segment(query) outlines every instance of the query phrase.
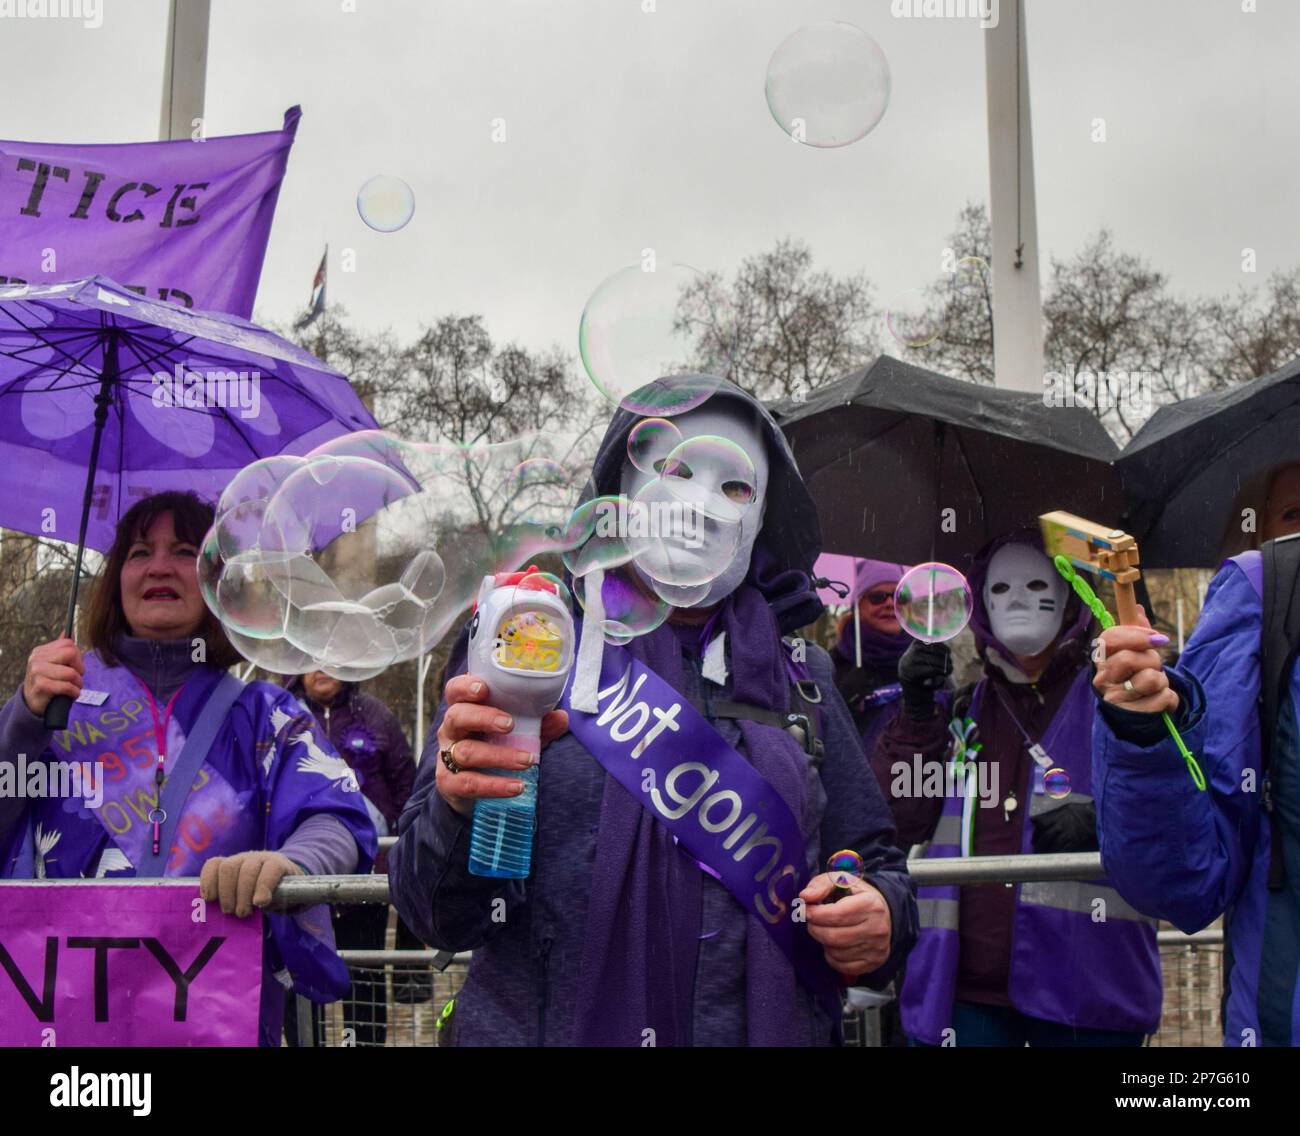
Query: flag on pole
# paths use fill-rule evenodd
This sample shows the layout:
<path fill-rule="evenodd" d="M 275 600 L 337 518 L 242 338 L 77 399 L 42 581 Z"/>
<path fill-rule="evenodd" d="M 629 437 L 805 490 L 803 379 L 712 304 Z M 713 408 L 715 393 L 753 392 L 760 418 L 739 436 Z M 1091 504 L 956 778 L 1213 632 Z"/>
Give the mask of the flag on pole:
<path fill-rule="evenodd" d="M 299 320 L 295 326 L 298 331 L 310 326 L 323 312 L 325 306 L 328 250 L 327 244 L 313 281 L 311 296 L 307 313 Z"/>
<path fill-rule="evenodd" d="M 0 140 L 0 284 L 47 284 L 77 280 L 100 273 L 141 295 L 186 307 L 251 317 L 278 195 L 301 113 L 295 106 L 286 112 L 281 130 L 219 138 L 139 143 L 76 145 Z"/>

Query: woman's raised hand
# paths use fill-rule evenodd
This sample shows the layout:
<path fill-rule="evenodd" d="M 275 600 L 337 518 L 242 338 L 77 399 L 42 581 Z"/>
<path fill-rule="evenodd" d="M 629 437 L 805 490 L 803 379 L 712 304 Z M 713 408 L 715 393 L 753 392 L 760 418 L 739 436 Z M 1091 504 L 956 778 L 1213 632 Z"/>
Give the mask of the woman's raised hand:
<path fill-rule="evenodd" d="M 513 717 L 490 706 L 490 692 L 485 681 L 473 675 L 460 675 L 447 682 L 444 693 L 449 706 L 437 734 L 439 751 L 436 784 L 439 793 L 453 809 L 466 817 L 472 813 L 475 800 L 482 798 L 508 798 L 519 794 L 525 786 L 522 780 L 477 772 L 488 768 L 523 772 L 536 762 L 535 756 L 525 751 L 500 745 L 492 739 L 511 733 L 514 728 Z M 568 730 L 568 716 L 563 710 L 552 710 L 541 721 L 541 742 L 543 746 Z M 442 758 L 447 752 L 460 772 L 453 772 Z"/>
<path fill-rule="evenodd" d="M 1101 636 L 1094 687 L 1106 701 L 1127 710 L 1148 713 L 1174 712 L 1179 704 L 1178 695 L 1170 686 L 1161 657 L 1155 647 L 1158 643 L 1167 642 L 1167 638 L 1154 632 L 1148 627 L 1118 625 L 1105 630 Z"/>
<path fill-rule="evenodd" d="M 23 700 L 30 712 L 38 717 L 43 716 L 50 701 L 55 695 L 65 695 L 75 701 L 81 693 L 84 665 L 81 651 L 70 637 L 62 637 L 36 647 L 30 652 L 22 688 Z"/>

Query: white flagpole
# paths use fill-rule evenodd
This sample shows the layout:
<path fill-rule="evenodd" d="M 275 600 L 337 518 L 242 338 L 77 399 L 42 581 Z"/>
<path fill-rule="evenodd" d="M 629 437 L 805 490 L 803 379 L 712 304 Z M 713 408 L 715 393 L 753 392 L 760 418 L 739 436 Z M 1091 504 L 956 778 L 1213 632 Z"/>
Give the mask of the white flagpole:
<path fill-rule="evenodd" d="M 160 140 L 174 140 L 205 136 L 203 125 L 210 8 L 210 0 L 170 0 L 162 89 L 159 135 Z"/>
<path fill-rule="evenodd" d="M 992 245 L 991 282 L 993 301 L 995 386 L 1026 391 L 1042 391 L 1044 379 L 1042 318 L 1027 58 L 1025 42 L 1023 0 L 1005 0 L 997 26 L 983 31 L 985 42 Z"/>

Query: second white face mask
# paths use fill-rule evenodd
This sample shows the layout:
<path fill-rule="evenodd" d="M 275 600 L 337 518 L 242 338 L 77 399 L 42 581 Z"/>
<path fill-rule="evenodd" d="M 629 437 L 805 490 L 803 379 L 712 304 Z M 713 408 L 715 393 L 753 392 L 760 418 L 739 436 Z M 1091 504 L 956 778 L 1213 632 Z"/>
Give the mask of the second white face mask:
<path fill-rule="evenodd" d="M 632 563 L 663 600 L 677 607 L 712 606 L 734 591 L 747 575 L 752 550 L 762 525 L 769 465 L 761 426 L 755 415 L 730 401 L 719 400 L 670 419 L 685 444 L 699 438 L 700 445 L 679 450 L 688 465 L 695 459 L 695 467 L 668 471 L 680 475 L 674 492 L 660 492 L 660 474 L 635 467 L 629 459 L 624 466 L 620 490 L 630 499 L 659 500 L 659 504 L 685 507 L 659 513 L 686 530 L 658 533 L 642 546 L 646 552 Z M 714 447 L 708 439 L 724 439 L 727 445 Z M 672 561 L 681 566 L 681 573 L 666 568 Z M 673 576 L 691 580 L 689 584 L 673 583 Z M 695 582 L 699 575 L 707 576 L 707 582 Z"/>
<path fill-rule="evenodd" d="M 1008 544 L 997 550 L 990 562 L 983 590 L 983 599 L 993 635 L 1017 656 L 1027 657 L 1037 655 L 1048 647 L 1060 632 L 1067 595 L 1066 584 L 1043 553 L 1026 544 Z"/>

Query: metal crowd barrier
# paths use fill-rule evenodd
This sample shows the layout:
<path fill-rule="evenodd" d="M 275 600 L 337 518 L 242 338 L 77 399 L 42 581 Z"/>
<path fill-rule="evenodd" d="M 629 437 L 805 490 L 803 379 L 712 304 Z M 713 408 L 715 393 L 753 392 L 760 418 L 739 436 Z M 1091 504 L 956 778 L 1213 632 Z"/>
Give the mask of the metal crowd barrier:
<path fill-rule="evenodd" d="M 918 885 L 954 884 L 958 885 L 997 882 L 1007 883 L 1097 879 L 1103 876 L 1099 853 L 1072 853 L 1068 854 L 977 857 L 910 861 L 907 869 Z M 276 910 L 319 903 L 385 903 L 389 901 L 388 882 L 384 876 L 331 876 L 293 877 L 283 880 L 277 888 L 272 906 Z"/>
<path fill-rule="evenodd" d="M 296 1045 L 437 1045 L 442 1010 L 463 985 L 471 953 L 391 949 L 395 930 L 390 912 L 385 949 L 343 949 L 338 952 L 353 974 L 353 992 L 342 1001 L 313 1010 L 305 999 L 294 999 L 297 1021 L 291 1024 Z M 1222 929 L 1209 928 L 1191 935 L 1168 929 L 1157 933 L 1165 984 L 1164 1018 L 1150 1045 L 1221 1045 L 1218 998 L 1221 987 Z M 956 858 L 909 861 L 908 870 L 918 885 L 960 885 L 1101 879 L 1104 875 L 1098 853 Z M 287 877 L 276 888 L 271 909 L 282 910 L 324 903 L 335 905 L 388 905 L 390 897 L 386 875 Z M 845 1032 L 849 1045 L 881 1045 L 880 1008 L 846 1013 Z M 11 881 L 29 886 L 197 886 L 197 879 L 120 879 Z M 387 837 L 380 846 L 389 847 L 396 841 Z"/>

